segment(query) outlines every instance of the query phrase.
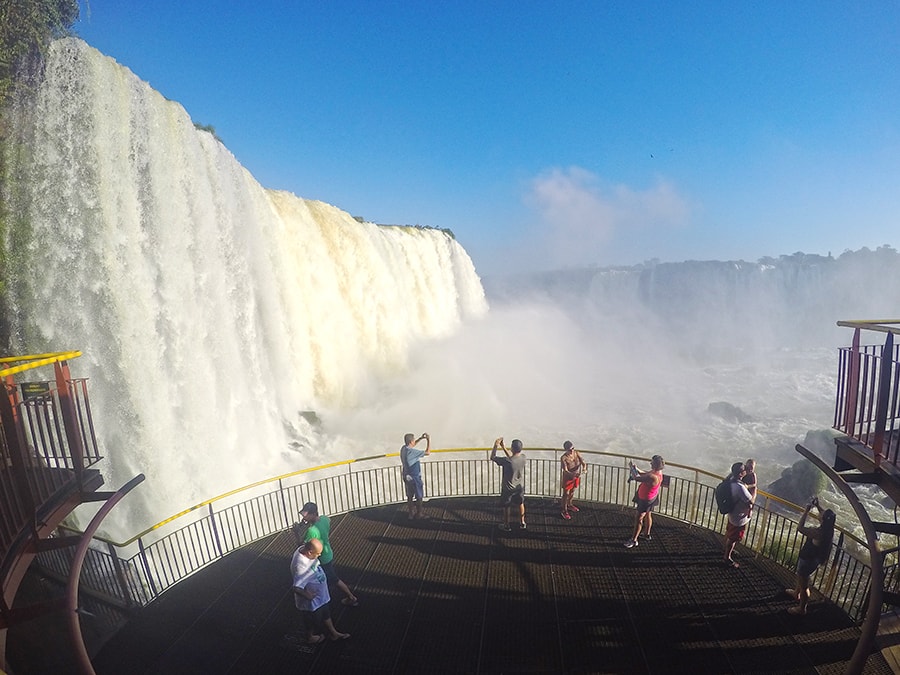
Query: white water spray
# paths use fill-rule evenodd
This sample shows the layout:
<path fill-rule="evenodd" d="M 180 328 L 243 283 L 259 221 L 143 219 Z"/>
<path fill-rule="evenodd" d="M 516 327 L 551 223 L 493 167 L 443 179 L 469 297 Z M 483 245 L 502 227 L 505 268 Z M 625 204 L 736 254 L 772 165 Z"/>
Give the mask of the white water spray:
<path fill-rule="evenodd" d="M 353 408 L 367 379 L 404 370 L 410 347 L 422 339 L 447 336 L 465 319 L 483 315 L 488 306 L 469 256 L 456 241 L 441 231 L 360 223 L 338 208 L 263 189 L 212 134 L 197 130 L 182 107 L 158 94 L 123 67 L 75 38 L 52 44 L 32 123 L 23 143 L 28 156 L 18 160 L 20 230 L 11 242 L 14 325 L 20 352 L 80 349 L 85 355 L 72 364 L 74 374 L 89 377 L 94 416 L 105 460 L 101 466 L 110 486 L 117 487 L 141 471 L 149 480 L 116 509 L 117 530 L 125 535 L 217 493 L 319 462 L 323 443 L 301 411 L 312 410 L 327 418 L 327 410 Z"/>
<path fill-rule="evenodd" d="M 725 472 L 733 461 L 756 456 L 763 485 L 798 458 L 792 448 L 807 432 L 831 426 L 837 346 L 850 338 L 833 324 L 838 319 L 895 316 L 900 286 L 896 251 L 883 250 L 837 259 L 793 256 L 763 264 L 691 262 L 624 270 L 584 270 L 523 277 L 494 287 L 489 315 L 480 282 L 463 247 L 441 232 L 360 223 L 334 207 L 262 189 L 211 134 L 196 131 L 186 113 L 119 65 L 75 39 L 54 44 L 34 117 L 24 137 L 28 155 L 15 161 L 22 188 L 14 205 L 23 224 L 8 241 L 17 352 L 83 350 L 72 371 L 90 377 L 92 402 L 106 460 L 101 467 L 114 488 L 143 471 L 149 479 L 116 509 L 116 530 L 123 536 L 227 489 L 316 463 L 398 450 L 403 433 L 429 431 L 438 447 L 487 446 L 498 434 L 522 437 L 528 447 L 559 447 L 567 437 L 583 448 L 651 456 Z M 707 405 L 715 400 L 734 404 L 753 419 L 739 424 L 709 415 Z M 303 410 L 314 410 L 323 424 L 311 426 Z"/>

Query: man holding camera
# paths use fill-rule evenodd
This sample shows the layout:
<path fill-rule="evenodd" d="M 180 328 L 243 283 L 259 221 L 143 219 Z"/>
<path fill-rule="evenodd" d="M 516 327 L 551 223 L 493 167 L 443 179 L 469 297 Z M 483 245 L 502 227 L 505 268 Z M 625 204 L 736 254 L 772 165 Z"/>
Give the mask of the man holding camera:
<path fill-rule="evenodd" d="M 405 484 L 409 514 L 409 518 L 423 518 L 422 505 L 424 497 L 424 486 L 421 471 L 420 461 L 422 457 L 430 455 L 430 437 L 428 433 L 423 433 L 417 440 L 411 432 L 404 435 L 404 444 L 400 451 L 400 456 L 402 467 L 402 473 Z M 416 447 L 417 443 L 423 439 L 426 440 L 426 449 L 422 450 Z"/>
<path fill-rule="evenodd" d="M 504 509 L 504 522 L 499 528 L 504 531 L 510 531 L 513 508 L 517 509 L 519 518 L 518 529 L 526 529 L 524 497 L 524 474 L 526 459 L 522 452 L 523 445 L 519 439 L 512 440 L 511 451 L 505 447 L 503 437 L 496 439 L 490 456 L 490 460 L 502 467 L 501 503 Z M 505 457 L 497 457 L 497 449 L 502 447 Z"/>

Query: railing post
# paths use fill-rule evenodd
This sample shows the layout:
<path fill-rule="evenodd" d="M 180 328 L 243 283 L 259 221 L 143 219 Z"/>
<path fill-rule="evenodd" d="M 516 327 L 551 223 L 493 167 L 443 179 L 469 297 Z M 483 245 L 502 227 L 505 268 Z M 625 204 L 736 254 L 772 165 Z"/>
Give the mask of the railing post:
<path fill-rule="evenodd" d="M 846 395 L 844 414 L 844 426 L 843 431 L 853 438 L 857 438 L 856 425 L 856 418 L 859 389 L 861 355 L 860 350 L 860 342 L 861 328 L 857 327 L 854 331 L 851 347 L 848 353 L 849 364 L 847 364 Z"/>
<path fill-rule="evenodd" d="M 691 516 L 690 520 L 692 523 L 696 523 L 697 517 L 699 512 L 700 492 L 699 472 L 695 468 L 692 489 L 691 512 Z"/>
<path fill-rule="evenodd" d="M 758 524 L 756 529 L 758 534 L 755 549 L 757 557 L 761 554 L 766 542 L 768 535 L 768 526 L 770 513 L 767 507 L 768 505 L 768 501 L 765 497 L 762 512 L 762 522 Z"/>
<path fill-rule="evenodd" d="M 841 531 L 832 560 L 832 565 L 826 578 L 824 586 L 824 594 L 831 599 L 837 579 L 837 574 L 839 566 L 839 560 L 843 551 L 844 533 Z"/>
<path fill-rule="evenodd" d="M 218 530 L 215 514 L 212 503 L 208 503 L 208 510 L 210 518 L 210 522 L 218 555 L 219 557 L 223 557 L 223 549 Z"/>
<path fill-rule="evenodd" d="M 291 519 L 288 514 L 286 500 L 285 496 L 284 491 L 283 479 L 279 478 L 278 483 L 279 494 L 282 510 L 284 520 L 285 528 L 290 528 L 292 525 Z"/>
<path fill-rule="evenodd" d="M 875 435 L 871 446 L 873 451 L 876 466 L 880 465 L 881 461 L 884 457 L 883 449 L 885 432 L 887 424 L 887 412 L 891 389 L 891 381 L 893 365 L 893 334 L 888 332 L 882 351 L 881 365 L 879 374 L 878 397 L 876 404 Z"/>
<path fill-rule="evenodd" d="M 145 547 L 143 543 L 143 538 L 138 538 L 137 543 L 138 545 L 140 558 L 143 566 L 149 587 L 154 598 L 159 597 L 159 592 L 154 581 L 153 573 L 151 570 Z"/>
<path fill-rule="evenodd" d="M 125 576 L 120 559 L 112 542 L 107 542 L 107 549 L 112 559 L 118 585 L 122 596 L 125 602 L 127 607 L 131 607 L 134 603 Z"/>
<path fill-rule="evenodd" d="M 59 400 L 68 449 L 72 459 L 73 468 L 80 489 L 82 489 L 82 479 L 84 467 L 84 450 L 75 411 L 75 407 L 69 389 L 70 374 L 67 361 L 56 361 L 54 365 L 57 389 L 57 396 Z"/>

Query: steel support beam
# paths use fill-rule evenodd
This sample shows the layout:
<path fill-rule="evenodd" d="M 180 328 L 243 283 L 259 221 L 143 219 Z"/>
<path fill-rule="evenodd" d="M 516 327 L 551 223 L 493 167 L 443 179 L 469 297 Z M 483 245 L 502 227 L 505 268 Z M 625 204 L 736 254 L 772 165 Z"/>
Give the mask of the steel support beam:
<path fill-rule="evenodd" d="M 881 617 L 881 610 L 884 600 L 884 574 L 883 559 L 878 546 L 877 531 L 865 508 L 851 487 L 842 476 L 820 458 L 802 445 L 798 444 L 794 447 L 797 452 L 817 466 L 825 474 L 847 499 L 857 516 L 863 528 L 870 555 L 870 586 L 869 601 L 865 617 L 860 629 L 860 638 L 845 671 L 845 675 L 857 675 L 863 672 L 867 659 L 872 653 Z"/>

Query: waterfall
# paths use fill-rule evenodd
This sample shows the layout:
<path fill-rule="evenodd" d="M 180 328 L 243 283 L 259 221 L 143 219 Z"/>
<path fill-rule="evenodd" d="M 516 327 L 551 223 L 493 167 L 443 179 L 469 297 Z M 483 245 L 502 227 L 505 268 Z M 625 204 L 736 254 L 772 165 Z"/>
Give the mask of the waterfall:
<path fill-rule="evenodd" d="M 115 519 L 125 535 L 213 495 L 270 476 L 311 465 L 322 458 L 324 444 L 305 410 L 327 418 L 327 411 L 353 409 L 366 382 L 401 372 L 415 343 L 451 335 L 466 320 L 484 315 L 487 307 L 481 283 L 465 250 L 450 235 L 436 230 L 361 223 L 337 207 L 262 188 L 211 133 L 196 129 L 182 106 L 161 96 L 127 69 L 74 37 L 52 43 L 43 80 L 21 133 L 13 170 L 17 181 L 10 200 L 16 224 L 6 241 L 11 321 L 16 353 L 79 349 L 85 354 L 72 364 L 74 375 L 87 376 L 108 486 L 116 488 L 140 471 L 149 479 L 117 508 Z"/>

